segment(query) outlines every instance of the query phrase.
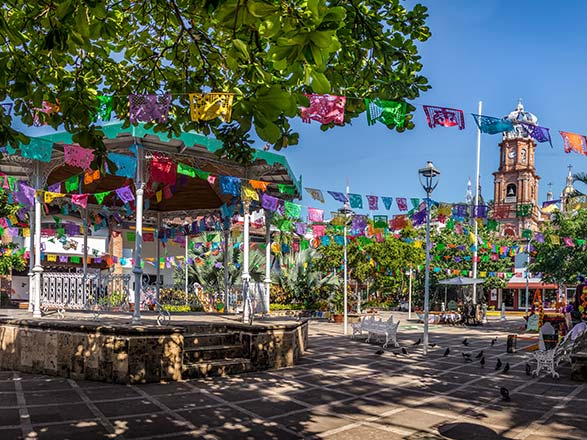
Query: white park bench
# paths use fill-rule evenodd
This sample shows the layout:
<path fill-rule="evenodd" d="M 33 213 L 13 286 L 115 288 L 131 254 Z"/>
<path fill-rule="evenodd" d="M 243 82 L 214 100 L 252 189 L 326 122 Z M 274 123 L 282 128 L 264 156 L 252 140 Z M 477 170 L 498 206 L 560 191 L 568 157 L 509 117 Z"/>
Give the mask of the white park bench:
<path fill-rule="evenodd" d="M 587 347 L 587 324 L 581 322 L 571 329 L 560 343 L 559 342 L 553 349 L 540 350 L 534 351 L 534 356 L 537 363 L 537 367 L 533 372 L 534 376 L 538 376 L 543 369 L 547 374 L 551 374 L 554 379 L 560 376 L 555 370 L 561 362 L 566 361 L 571 362 L 571 355 Z"/>
<path fill-rule="evenodd" d="M 362 335 L 363 331 L 368 333 L 367 340 L 368 343 L 374 335 L 374 337 L 385 336 L 385 342 L 382 348 L 386 348 L 390 342 L 396 347 L 400 346 L 397 341 L 397 332 L 399 325 L 399 321 L 394 324 L 392 315 L 388 320 L 384 321 L 380 318 L 377 321 L 373 315 L 368 318 L 364 317 L 357 323 L 352 324 L 353 332 L 353 338 L 357 335 Z"/>

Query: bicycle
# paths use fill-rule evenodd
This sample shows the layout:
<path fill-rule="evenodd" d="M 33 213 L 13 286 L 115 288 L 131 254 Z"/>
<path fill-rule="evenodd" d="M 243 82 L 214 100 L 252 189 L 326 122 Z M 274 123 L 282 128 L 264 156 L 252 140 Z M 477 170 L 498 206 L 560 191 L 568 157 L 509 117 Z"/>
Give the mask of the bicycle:
<path fill-rule="evenodd" d="M 164 309 L 156 297 L 156 291 L 154 287 L 149 284 L 149 279 L 148 275 L 144 275 L 141 279 L 141 297 L 140 308 L 143 310 L 149 310 L 153 305 L 157 313 L 156 323 L 160 326 L 169 325 L 171 318 L 170 312 Z"/>

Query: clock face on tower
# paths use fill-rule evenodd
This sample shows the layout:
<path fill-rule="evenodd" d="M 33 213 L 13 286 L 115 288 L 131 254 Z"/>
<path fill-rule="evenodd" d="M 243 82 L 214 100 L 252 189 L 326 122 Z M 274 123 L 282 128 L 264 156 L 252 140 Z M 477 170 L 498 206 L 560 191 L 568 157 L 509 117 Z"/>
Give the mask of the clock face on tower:
<path fill-rule="evenodd" d="M 509 150 L 508 154 L 508 158 L 514 161 L 516 157 L 516 150 L 513 148 Z"/>
<path fill-rule="evenodd" d="M 527 156 L 526 149 L 522 149 L 520 155 L 520 157 L 521 163 L 525 164 L 527 159 Z"/>

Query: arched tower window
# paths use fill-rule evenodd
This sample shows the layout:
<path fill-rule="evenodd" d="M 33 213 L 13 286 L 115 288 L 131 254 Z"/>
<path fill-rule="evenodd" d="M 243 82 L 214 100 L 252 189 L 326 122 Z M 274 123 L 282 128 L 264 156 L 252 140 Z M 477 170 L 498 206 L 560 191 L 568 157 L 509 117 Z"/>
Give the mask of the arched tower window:
<path fill-rule="evenodd" d="M 509 183 L 506 188 L 505 201 L 508 202 L 512 202 L 517 200 L 517 189 L 516 184 L 512 183 Z"/>

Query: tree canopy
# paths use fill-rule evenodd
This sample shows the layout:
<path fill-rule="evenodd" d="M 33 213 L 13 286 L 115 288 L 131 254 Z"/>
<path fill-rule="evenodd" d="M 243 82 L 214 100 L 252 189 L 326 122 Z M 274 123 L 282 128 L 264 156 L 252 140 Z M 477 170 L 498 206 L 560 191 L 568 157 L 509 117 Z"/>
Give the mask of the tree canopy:
<path fill-rule="evenodd" d="M 146 1 L 44 0 L 34 1 L 8 0 L 0 13 L 0 62 L 0 99 L 14 101 L 14 112 L 25 124 L 32 125 L 35 108 L 41 108 L 43 101 L 59 104 L 59 112 L 40 114 L 40 121 L 55 127 L 63 125 L 81 145 L 103 151 L 102 133 L 93 117 L 100 95 L 114 95 L 114 111 L 119 118 L 129 122 L 127 95 L 141 93 L 172 93 L 175 107 L 167 121 L 156 124 L 155 130 L 178 134 L 182 131 L 194 130 L 227 138 L 222 153 L 242 162 L 251 158 L 249 133 L 254 130 L 259 137 L 279 149 L 298 143 L 298 134 L 293 132 L 290 121 L 308 101 L 304 93 L 329 93 L 349 96 L 346 106 L 345 123 L 349 123 L 365 111 L 364 97 L 403 101 L 415 99 L 429 87 L 428 80 L 420 74 L 422 67 L 416 43 L 426 41 L 431 34 L 426 24 L 427 9 L 419 3 L 409 10 L 397 0 L 172 0 Z M 187 94 L 195 92 L 234 92 L 233 124 L 228 127 L 218 119 L 204 122 L 191 122 Z M 15 130 L 11 116 L 0 112 L 0 145 L 10 144 L 16 148 L 27 137 Z M 408 103 L 404 127 L 388 126 L 399 131 L 413 128 L 411 111 L 416 109 Z"/>
<path fill-rule="evenodd" d="M 582 209 L 569 213 L 556 212 L 551 222 L 545 223 L 542 232 L 546 239 L 542 242 L 533 242 L 534 252 L 533 262 L 529 265 L 529 270 L 536 273 L 541 272 L 543 281 L 562 284 L 566 283 L 573 284 L 577 282 L 578 275 L 585 275 L 587 271 L 587 254 L 585 250 L 585 240 L 587 236 L 587 209 Z M 583 243 L 572 247 L 560 244 L 561 236 L 570 238 L 575 242 Z M 556 237 L 555 241 L 550 237 Z"/>

